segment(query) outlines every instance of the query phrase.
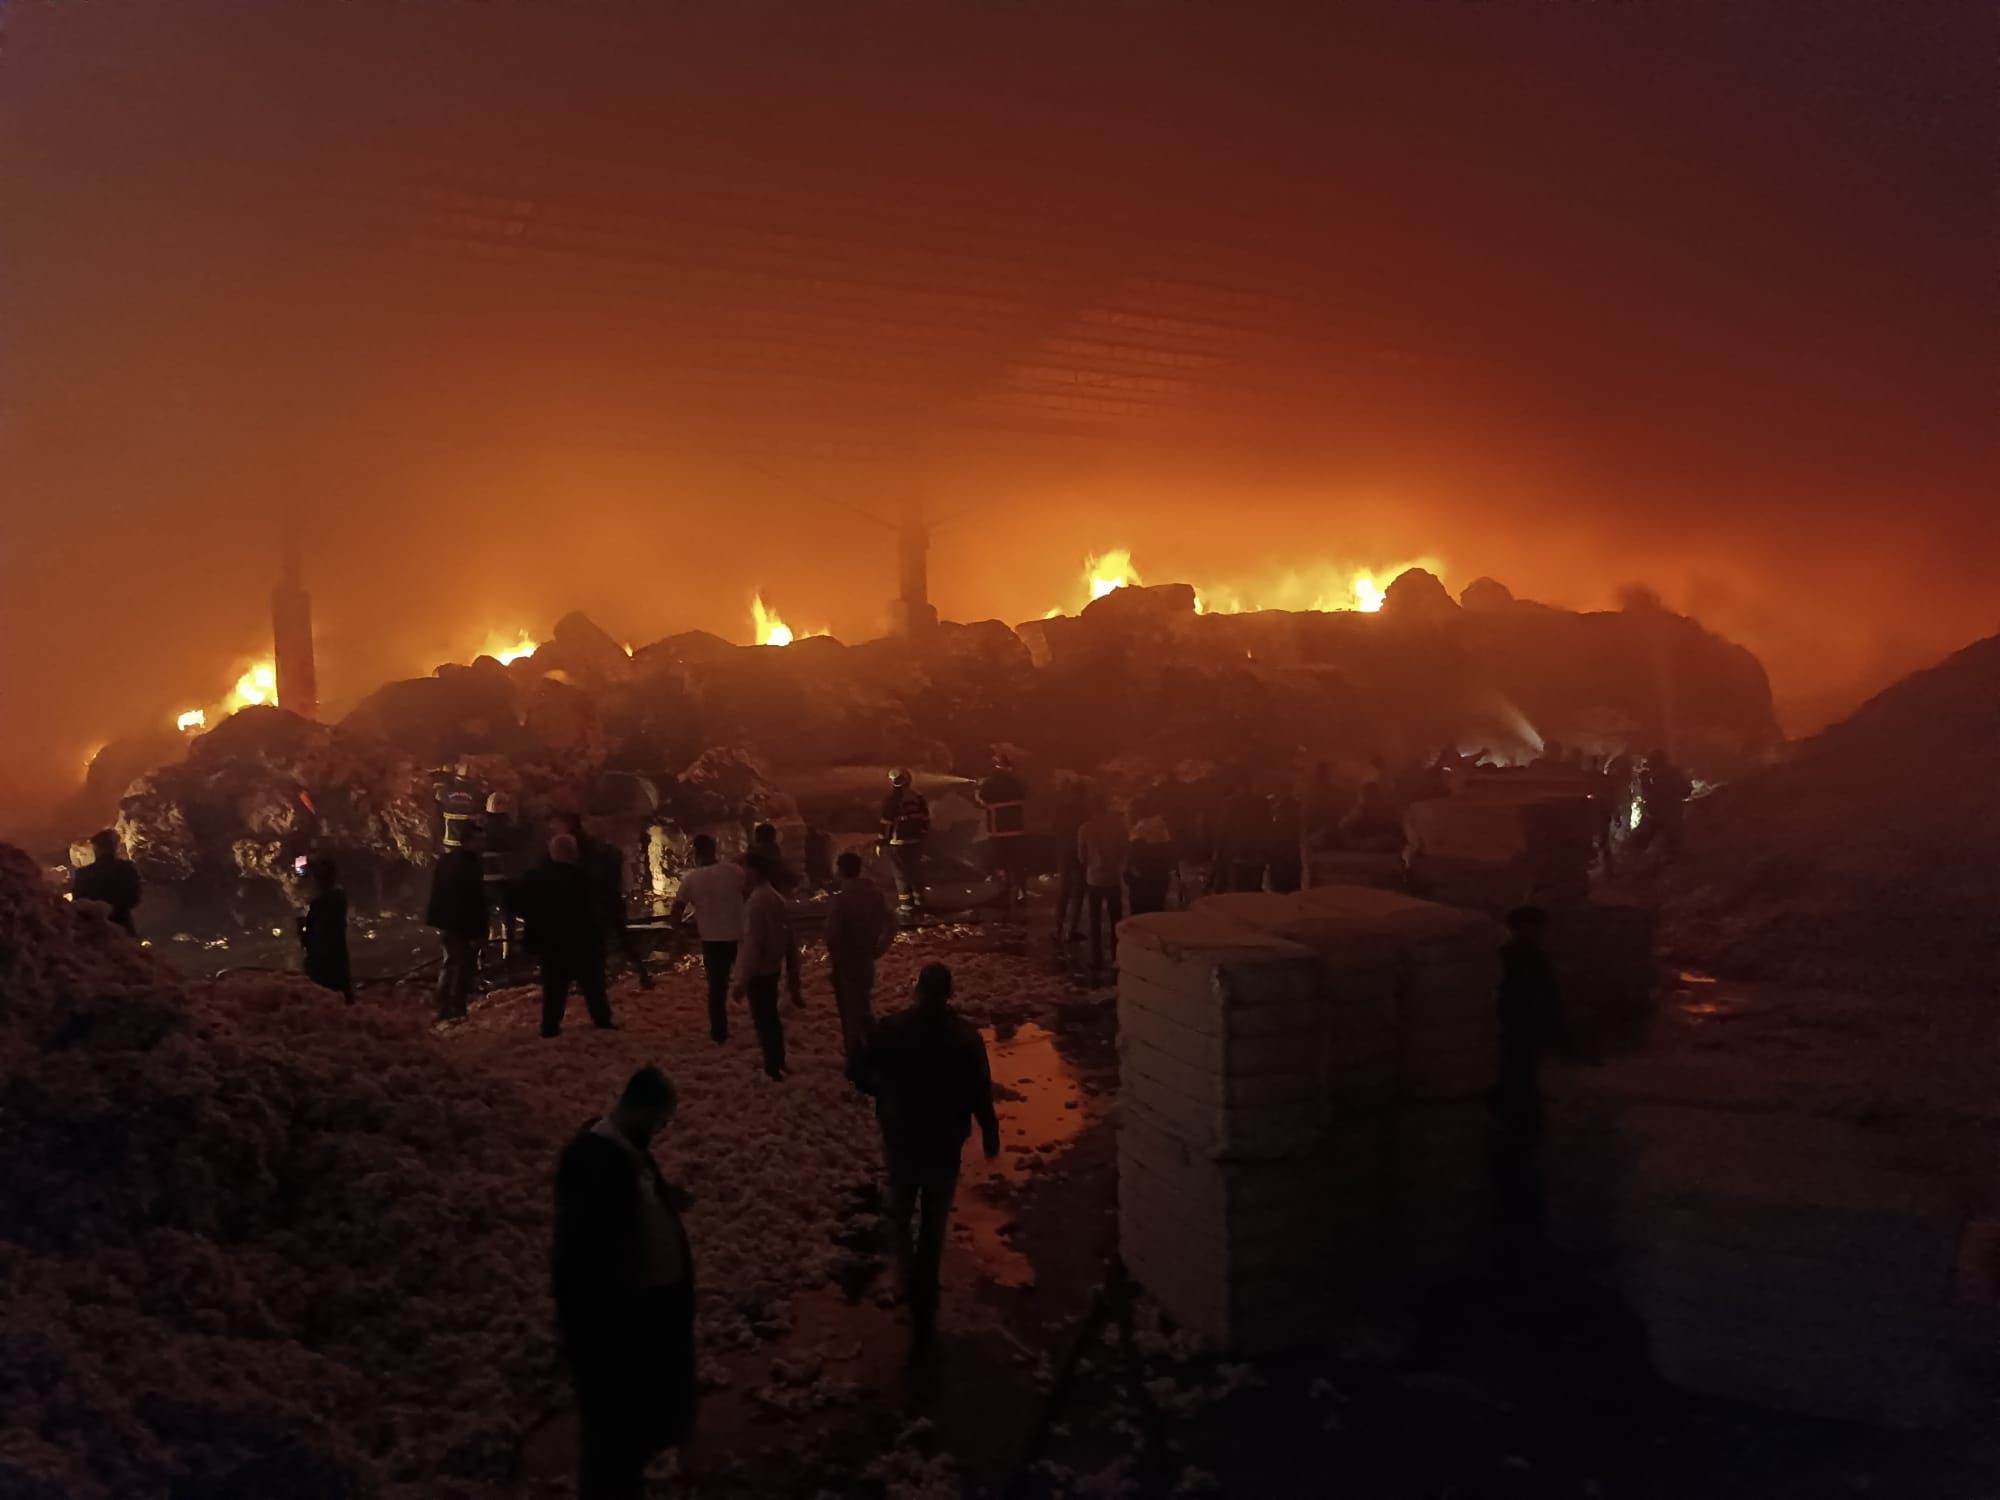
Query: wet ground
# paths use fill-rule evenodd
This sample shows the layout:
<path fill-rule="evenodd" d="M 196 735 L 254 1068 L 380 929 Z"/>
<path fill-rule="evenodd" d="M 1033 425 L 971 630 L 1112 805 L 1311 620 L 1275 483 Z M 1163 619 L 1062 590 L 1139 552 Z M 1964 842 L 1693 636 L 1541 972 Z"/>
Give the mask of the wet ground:
<path fill-rule="evenodd" d="M 866 1177 L 831 1182 L 839 1270 L 826 1284 L 793 1289 L 783 1331 L 713 1359 L 696 1442 L 680 1457 L 673 1492 L 726 1495 L 1161 1495 L 1445 1497 L 1744 1497 L 1883 1495 L 1969 1500 L 2000 1494 L 2000 1411 L 1950 1434 L 1905 1434 L 1792 1418 L 1663 1391 L 1646 1370 L 1641 1333 L 1613 1302 L 1556 1266 L 1527 1281 L 1471 1280 L 1361 1310 L 1348 1337 L 1277 1360 L 1219 1361 L 1177 1335 L 1116 1270 L 1115 1004 L 1056 962 L 1038 923 L 1023 929 L 948 924 L 904 939 L 916 958 L 976 959 L 1006 1153 L 990 1166 L 969 1149 L 945 1264 L 944 1332 L 933 1355 L 912 1363 L 883 1243 L 877 1183 Z M 1805 997 L 1710 984 L 1693 975 L 1668 1002 L 1682 1045 L 1767 1056 L 1814 1052 L 1814 1036 L 1877 1025 L 1867 1004 L 1815 1008 Z M 522 1449 L 523 1494 L 564 1493 L 574 1451 L 574 1420 L 559 1401 Z M 381 928 L 356 967 L 388 976 L 424 951 L 421 933 Z M 262 935 L 231 947 L 232 959 L 259 954 Z M 869 1130 L 865 1102 L 853 1099 L 855 1130 Z"/>

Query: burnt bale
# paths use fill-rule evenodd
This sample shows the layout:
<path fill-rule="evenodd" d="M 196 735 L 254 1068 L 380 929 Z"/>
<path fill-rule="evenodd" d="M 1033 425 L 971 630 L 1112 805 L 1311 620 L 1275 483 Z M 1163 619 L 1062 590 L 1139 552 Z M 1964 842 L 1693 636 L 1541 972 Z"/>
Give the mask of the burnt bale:
<path fill-rule="evenodd" d="M 1459 607 L 1441 581 L 1425 568 L 1410 568 L 1397 576 L 1386 589 L 1380 613 L 1385 620 L 1424 625 L 1448 624 L 1460 616 Z"/>
<path fill-rule="evenodd" d="M 445 665 L 433 677 L 388 682 L 367 697 L 340 722 L 343 730 L 389 742 L 421 761 L 434 765 L 467 754 L 503 753 L 517 746 L 521 696 L 509 671 L 491 657 L 483 657 L 471 666 Z"/>
<path fill-rule="evenodd" d="M 566 615 L 555 624 L 551 640 L 534 652 L 534 660 L 540 671 L 561 670 L 578 684 L 594 688 L 627 675 L 631 669 L 631 660 L 621 645 L 579 610 Z"/>

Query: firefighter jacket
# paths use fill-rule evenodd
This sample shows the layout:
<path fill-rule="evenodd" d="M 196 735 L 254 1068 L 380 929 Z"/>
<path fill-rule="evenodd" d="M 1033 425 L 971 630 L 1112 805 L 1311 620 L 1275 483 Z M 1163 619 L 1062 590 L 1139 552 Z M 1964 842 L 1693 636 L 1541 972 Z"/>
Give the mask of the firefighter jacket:
<path fill-rule="evenodd" d="M 884 801 L 881 814 L 883 838 L 892 845 L 922 843 L 930 829 L 930 814 L 927 799 L 913 787 L 893 789 Z"/>

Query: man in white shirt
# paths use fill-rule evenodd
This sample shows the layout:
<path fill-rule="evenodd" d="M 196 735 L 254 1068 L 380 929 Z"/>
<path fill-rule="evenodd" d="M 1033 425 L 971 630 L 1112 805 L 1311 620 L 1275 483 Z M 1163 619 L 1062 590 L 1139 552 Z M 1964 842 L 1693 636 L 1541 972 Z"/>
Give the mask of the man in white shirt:
<path fill-rule="evenodd" d="M 763 1055 L 766 1074 L 775 1081 L 785 1077 L 785 1042 L 778 1001 L 781 980 L 787 979 L 795 1006 L 803 1003 L 797 938 L 791 929 L 787 904 L 771 885 L 772 865 L 767 855 L 753 849 L 744 862 L 750 890 L 744 909 L 744 936 L 738 956 L 734 993 L 747 1001 Z"/>
<path fill-rule="evenodd" d="M 730 979 L 744 931 L 745 873 L 741 866 L 719 861 L 714 837 L 700 833 L 692 840 L 697 866 L 684 874 L 669 915 L 669 925 L 679 924 L 685 911 L 692 909 L 702 950 L 707 987 L 711 1037 L 717 1044 L 728 1040 L 727 1004 Z"/>

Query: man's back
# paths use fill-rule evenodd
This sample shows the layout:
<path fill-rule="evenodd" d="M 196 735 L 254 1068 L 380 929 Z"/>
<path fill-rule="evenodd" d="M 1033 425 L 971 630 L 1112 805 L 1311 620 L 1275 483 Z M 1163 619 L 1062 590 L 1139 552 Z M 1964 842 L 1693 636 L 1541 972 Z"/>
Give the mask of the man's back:
<path fill-rule="evenodd" d="M 889 1148 L 923 1164 L 945 1165 L 956 1160 L 975 1116 L 984 1123 L 992 1118 L 990 1071 L 984 1043 L 977 1030 L 949 1009 L 937 1013 L 911 1007 L 882 1020 L 869 1047 L 865 1073 L 877 1100 L 877 1111 Z"/>
<path fill-rule="evenodd" d="M 745 873 L 741 866 L 717 861 L 686 872 L 682 879 L 678 899 L 685 902 L 694 912 L 698 934 L 704 942 L 739 942 L 744 932 Z"/>
<path fill-rule="evenodd" d="M 886 899 L 882 891 L 864 877 L 843 880 L 830 900 L 825 931 L 829 960 L 837 965 L 852 965 L 872 961 L 882 952 L 894 930 Z"/>
<path fill-rule="evenodd" d="M 1117 886 L 1123 877 L 1129 842 L 1129 834 L 1123 817 L 1115 813 L 1104 813 L 1086 822 L 1079 836 L 1079 853 L 1084 863 L 1087 884 L 1107 888 Z"/>
<path fill-rule="evenodd" d="M 784 898 L 768 884 L 758 884 L 745 900 L 743 908 L 743 938 L 738 961 L 742 975 L 754 977 L 776 974 L 784 970 L 790 945 L 789 910 Z"/>
<path fill-rule="evenodd" d="M 487 923 L 484 854 L 467 848 L 455 848 L 441 856 L 435 869 L 426 916 L 427 925 L 449 934 L 476 937 L 484 937 Z"/>
<path fill-rule="evenodd" d="M 578 863 L 549 861 L 535 868 L 524 880 L 527 934 L 530 947 L 539 953 L 582 952 L 601 945 L 603 934 L 602 907 L 599 882 Z"/>
<path fill-rule="evenodd" d="M 140 882 L 136 867 L 123 857 L 100 858 L 78 869 L 72 879 L 72 894 L 79 898 L 101 902 L 110 907 L 112 919 L 122 925 L 130 927 L 132 911 L 139 901 Z"/>

